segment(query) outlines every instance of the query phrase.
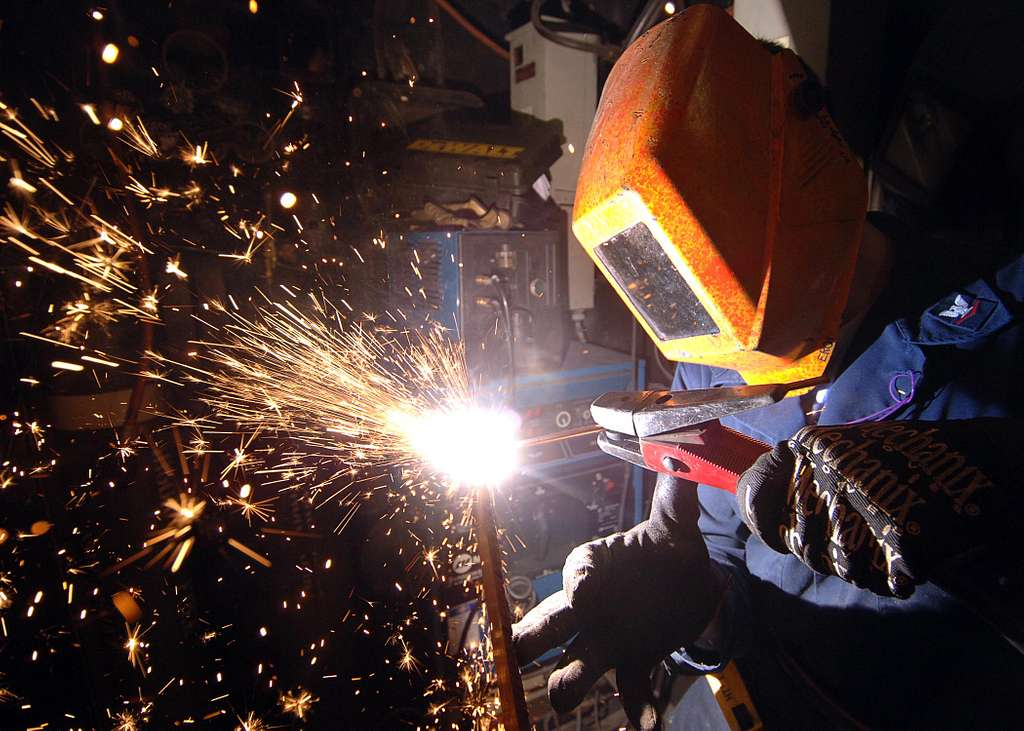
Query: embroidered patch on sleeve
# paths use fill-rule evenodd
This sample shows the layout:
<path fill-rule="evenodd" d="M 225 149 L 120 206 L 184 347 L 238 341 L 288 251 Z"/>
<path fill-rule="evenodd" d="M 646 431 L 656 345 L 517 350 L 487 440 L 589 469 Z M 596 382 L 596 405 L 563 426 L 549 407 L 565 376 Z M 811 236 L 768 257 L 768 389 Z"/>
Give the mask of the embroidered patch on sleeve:
<path fill-rule="evenodd" d="M 970 294 L 957 293 L 953 296 L 944 300 L 932 308 L 931 313 L 947 324 L 972 331 L 978 330 L 987 320 L 996 307 L 996 303 Z"/>

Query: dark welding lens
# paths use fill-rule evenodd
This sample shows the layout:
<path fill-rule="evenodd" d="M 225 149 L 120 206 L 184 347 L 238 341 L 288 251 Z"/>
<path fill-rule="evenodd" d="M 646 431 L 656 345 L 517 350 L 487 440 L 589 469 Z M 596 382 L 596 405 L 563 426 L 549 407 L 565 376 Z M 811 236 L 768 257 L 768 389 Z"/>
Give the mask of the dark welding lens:
<path fill-rule="evenodd" d="M 640 313 L 659 339 L 665 341 L 719 333 L 719 329 L 645 224 L 638 223 L 596 247 L 596 253 L 621 290 Z"/>

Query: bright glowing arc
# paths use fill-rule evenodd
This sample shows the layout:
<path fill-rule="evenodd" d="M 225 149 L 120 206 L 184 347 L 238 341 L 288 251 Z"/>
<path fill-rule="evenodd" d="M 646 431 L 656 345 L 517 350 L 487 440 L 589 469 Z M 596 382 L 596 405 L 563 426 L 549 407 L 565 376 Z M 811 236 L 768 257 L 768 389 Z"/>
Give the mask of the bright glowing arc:
<path fill-rule="evenodd" d="M 472 405 L 461 405 L 417 414 L 401 413 L 392 414 L 392 420 L 402 431 L 412 450 L 432 468 L 460 486 L 497 486 L 513 474 L 518 465 L 519 429 L 519 418 L 516 412 L 484 408 Z"/>

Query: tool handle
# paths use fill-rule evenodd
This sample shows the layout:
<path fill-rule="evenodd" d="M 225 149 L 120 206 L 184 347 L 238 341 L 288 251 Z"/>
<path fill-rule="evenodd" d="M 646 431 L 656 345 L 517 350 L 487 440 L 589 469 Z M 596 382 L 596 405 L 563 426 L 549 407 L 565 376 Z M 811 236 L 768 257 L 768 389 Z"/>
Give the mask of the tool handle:
<path fill-rule="evenodd" d="M 683 444 L 641 439 L 641 449 L 645 465 L 649 469 L 690 481 L 709 485 L 735 494 L 739 477 L 760 455 L 770 451 L 771 446 L 721 425 L 717 420 L 703 424 L 702 444 Z"/>

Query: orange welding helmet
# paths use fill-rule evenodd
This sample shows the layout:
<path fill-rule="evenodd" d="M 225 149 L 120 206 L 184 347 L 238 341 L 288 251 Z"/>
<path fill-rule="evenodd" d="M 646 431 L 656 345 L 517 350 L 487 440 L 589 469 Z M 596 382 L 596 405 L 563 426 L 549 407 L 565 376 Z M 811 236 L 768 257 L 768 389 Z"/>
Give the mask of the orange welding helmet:
<path fill-rule="evenodd" d="M 795 381 L 822 375 L 831 355 L 852 280 L 866 209 L 867 187 L 863 171 L 843 141 L 824 106 L 820 88 L 793 52 L 773 49 L 749 35 L 728 13 L 709 5 L 697 5 L 654 27 L 626 50 L 608 77 L 588 141 L 575 197 L 573 229 L 578 240 L 667 358 L 736 369 L 749 384 Z"/>

